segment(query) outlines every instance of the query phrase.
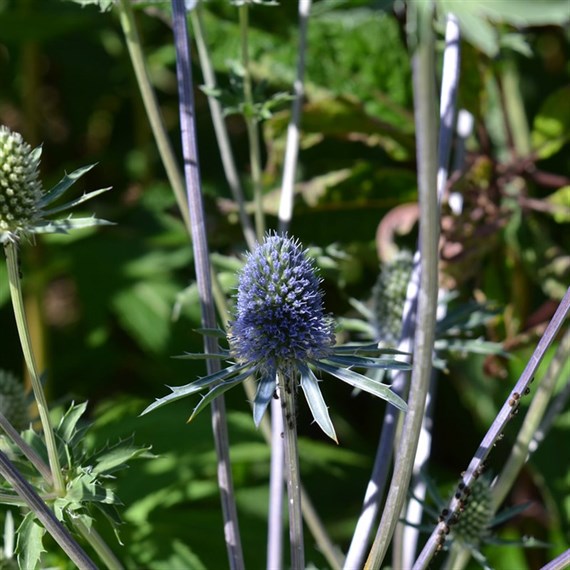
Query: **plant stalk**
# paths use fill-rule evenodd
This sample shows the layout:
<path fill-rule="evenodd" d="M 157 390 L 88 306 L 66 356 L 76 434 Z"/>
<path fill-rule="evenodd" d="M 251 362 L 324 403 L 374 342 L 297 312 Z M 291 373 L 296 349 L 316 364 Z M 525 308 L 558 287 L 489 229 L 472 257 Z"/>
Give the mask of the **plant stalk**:
<path fill-rule="evenodd" d="M 18 333 L 24 357 L 30 376 L 32 387 L 45 437 L 50 469 L 55 493 L 60 496 L 64 493 L 65 485 L 61 469 L 56 441 L 52 425 L 49 416 L 49 410 L 34 356 L 26 319 L 22 292 L 18 258 L 18 245 L 14 243 L 7 243 L 4 248 L 6 254 L 9 282 L 9 286 Z"/>
<path fill-rule="evenodd" d="M 248 35 L 249 9 L 247 2 L 238 7 L 239 13 L 241 44 L 241 55 L 243 71 L 243 91 L 245 105 L 244 114 L 249 143 L 250 165 L 254 196 L 255 214 L 255 224 L 257 240 L 261 243 L 265 230 L 265 217 L 263 207 L 263 195 L 261 175 L 261 162 L 260 139 L 257 118 L 255 114 L 249 55 Z"/>
<path fill-rule="evenodd" d="M 405 500 L 418 443 L 432 368 L 432 359 L 435 331 L 438 283 L 438 256 L 439 222 L 437 191 L 437 125 L 435 109 L 435 60 L 431 5 L 417 4 L 420 39 L 413 61 L 414 103 L 416 114 L 416 129 L 420 220 L 419 239 L 421 274 L 418 301 L 417 323 L 414 340 L 414 365 L 411 378 L 410 396 L 403 426 L 402 436 L 384 512 L 370 553 L 365 568 L 378 570 L 385 556 Z"/>
<path fill-rule="evenodd" d="M 145 62 L 141 41 L 138 32 L 130 0 L 119 0 L 117 4 L 119 12 L 119 17 L 137 82 L 150 125 L 157 145 L 158 151 L 186 227 L 190 229 L 190 220 L 185 192 L 184 181 L 176 160 L 161 114 L 157 99 L 149 77 Z"/>
<path fill-rule="evenodd" d="M 6 479 L 18 494 L 26 503 L 46 529 L 67 555 L 76 565 L 81 570 L 97 570 L 97 567 L 73 538 L 69 532 L 55 516 L 31 486 L 19 473 L 8 459 L 4 453 L 0 451 L 0 475 Z"/>
<path fill-rule="evenodd" d="M 213 124 L 225 176 L 237 206 L 242 229 L 247 245 L 251 251 L 255 247 L 256 237 L 249 215 L 246 211 L 244 196 L 234 159 L 224 118 L 222 104 L 214 97 L 208 95 L 208 101 Z M 201 7 L 199 3 L 190 13 L 191 21 L 202 73 L 206 87 L 212 89 L 216 87 L 217 83 L 204 35 L 204 28 L 201 15 Z"/>
<path fill-rule="evenodd" d="M 72 522 L 74 526 L 91 546 L 98 555 L 101 560 L 109 570 L 123 570 L 124 567 L 94 527 L 89 528 L 83 523 L 81 519 L 76 519 Z"/>
<path fill-rule="evenodd" d="M 282 407 L 284 430 L 285 467 L 287 476 L 287 482 L 291 560 L 291 570 L 305 570 L 302 513 L 301 509 L 300 476 L 297 441 L 295 398 L 295 388 L 292 381 L 283 374 L 279 373 L 278 377 L 279 395 Z"/>
<path fill-rule="evenodd" d="M 206 328 L 216 328 L 216 321 L 214 303 L 212 292 L 211 275 L 202 195 L 194 115 L 193 87 L 190 52 L 184 0 L 172 0 L 173 16 L 173 28 L 176 51 L 177 74 L 180 104 L 180 122 L 188 205 L 190 210 L 190 223 L 197 283 L 200 298 L 202 314 L 202 325 Z M 220 397 L 214 400 L 211 407 L 212 421 L 218 464 L 218 482 L 220 489 L 226 546 L 228 551 L 230 569 L 237 570 L 244 568 L 243 557 L 231 470 L 228 434 L 224 398 Z M 216 353 L 218 349 L 217 339 L 205 335 L 204 342 L 205 353 Z M 220 362 L 210 359 L 207 362 L 208 375 L 220 370 Z"/>
<path fill-rule="evenodd" d="M 504 430 L 508 422 L 513 416 L 513 406 L 511 402 L 516 401 L 515 394 L 524 394 L 531 382 L 547 350 L 570 312 L 570 289 L 569 287 L 535 349 L 520 377 L 479 446 L 470 462 L 465 474 L 462 478 L 462 483 L 465 487 L 469 487 L 479 474 L 483 463 L 489 454 L 500 435 Z M 413 570 L 422 570 L 426 568 L 437 549 L 440 541 L 441 533 L 458 510 L 463 496 L 459 493 L 459 497 L 454 497 L 448 506 L 446 518 L 437 525 L 434 529 L 413 567 Z"/>

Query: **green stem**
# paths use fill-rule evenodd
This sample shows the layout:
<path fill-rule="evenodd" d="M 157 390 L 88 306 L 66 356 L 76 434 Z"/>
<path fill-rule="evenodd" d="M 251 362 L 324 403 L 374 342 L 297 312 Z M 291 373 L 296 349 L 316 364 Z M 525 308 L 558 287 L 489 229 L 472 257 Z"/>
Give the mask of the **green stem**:
<path fill-rule="evenodd" d="M 58 495 L 63 495 L 65 485 L 61 469 L 55 437 L 49 416 L 49 410 L 35 361 L 25 314 L 18 263 L 18 255 L 17 244 L 9 243 L 5 245 L 10 291 L 20 341 L 25 361 L 28 369 L 37 406 L 45 437 L 50 469 L 55 491 Z"/>
<path fill-rule="evenodd" d="M 89 529 L 81 519 L 76 519 L 72 522 L 74 526 L 91 546 L 105 565 L 109 570 L 124 570 L 124 567 L 93 526 Z"/>
<path fill-rule="evenodd" d="M 295 397 L 295 389 L 291 380 L 279 372 L 278 376 L 279 394 L 282 401 L 285 457 L 285 468 L 287 476 L 287 484 L 289 515 L 289 521 L 291 556 L 291 570 L 305 570 L 304 558 L 303 525 L 301 506 L 301 493 L 300 474 L 297 444 Z"/>
<path fill-rule="evenodd" d="M 265 220 L 263 208 L 263 200 L 261 176 L 261 158 L 259 134 L 257 120 L 255 115 L 249 55 L 248 38 L 248 5 L 245 3 L 239 7 L 239 11 L 242 63 L 244 76 L 243 78 L 244 100 L 245 106 L 244 117 L 246 124 L 249 144 L 250 164 L 254 195 L 255 213 L 255 221 L 256 235 L 259 242 L 263 241 L 263 237 L 265 230 Z"/>
<path fill-rule="evenodd" d="M 130 57 L 149 122 L 163 164 L 170 184 L 173 190 L 180 211 L 186 227 L 190 228 L 190 220 L 185 191 L 185 185 L 163 122 L 157 99 L 148 74 L 132 8 L 129 0 L 119 0 L 118 5 L 120 22 L 124 33 Z"/>
<path fill-rule="evenodd" d="M 246 211 L 243 193 L 236 167 L 223 114 L 222 104 L 214 97 L 208 95 L 208 102 L 225 175 L 234 199 L 237 205 L 243 233 L 250 250 L 254 248 L 256 239 L 254 230 L 249 216 Z M 204 35 L 204 27 L 202 21 L 200 3 L 196 8 L 190 12 L 191 21 L 205 85 L 213 90 L 217 84 Z"/>
<path fill-rule="evenodd" d="M 19 433 L 10 423 L 4 415 L 0 412 L 0 427 L 14 443 L 42 476 L 45 481 L 50 485 L 53 485 L 53 479 L 49 468 L 33 448 L 21 437 Z"/>
<path fill-rule="evenodd" d="M 393 475 L 382 518 L 370 553 L 365 568 L 378 570 L 385 556 L 405 501 L 419 438 L 432 368 L 432 357 L 436 317 L 438 282 L 438 257 L 439 221 L 436 182 L 437 178 L 437 129 L 435 95 L 435 58 L 431 3 L 416 2 L 414 7 L 418 10 L 420 38 L 413 61 L 414 101 L 415 106 L 420 220 L 419 242 L 421 271 L 420 288 L 418 298 L 417 324 L 414 341 L 414 364 L 412 372 L 408 410 L 405 416 L 400 446 L 396 458 Z"/>

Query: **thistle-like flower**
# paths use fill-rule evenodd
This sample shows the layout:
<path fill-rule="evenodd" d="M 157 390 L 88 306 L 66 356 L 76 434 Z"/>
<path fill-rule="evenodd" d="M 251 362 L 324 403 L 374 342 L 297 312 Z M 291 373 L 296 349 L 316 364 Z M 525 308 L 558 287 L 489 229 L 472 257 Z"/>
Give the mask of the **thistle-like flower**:
<path fill-rule="evenodd" d="M 28 412 L 28 404 L 23 384 L 12 374 L 4 370 L 0 370 L 0 411 L 11 424 L 19 431 L 27 427 L 31 419 Z"/>
<path fill-rule="evenodd" d="M 249 255 L 239 275 L 236 312 L 229 326 L 229 348 L 217 354 L 186 354 L 185 358 L 219 358 L 232 362 L 227 368 L 184 386 L 171 388 L 172 393 L 154 402 L 143 413 L 206 388 L 210 389 L 193 411 L 190 420 L 214 398 L 251 376 L 257 378 L 258 384 L 253 407 L 254 422 L 258 425 L 275 393 L 279 374 L 293 390 L 299 383 L 315 420 L 327 435 L 336 441 L 336 435 L 314 370 L 325 372 L 353 386 L 382 398 L 401 409 L 406 410 L 406 403 L 390 390 L 390 386 L 374 380 L 354 371 L 352 367 L 394 369 L 399 368 L 410 369 L 408 364 L 383 355 L 397 353 L 390 349 L 380 350 L 376 344 L 334 346 L 334 323 L 324 310 L 322 293 L 314 262 L 309 258 L 299 242 L 286 236 L 271 234 Z M 223 331 L 202 331 L 208 333 L 223 335 Z"/>
<path fill-rule="evenodd" d="M 41 153 L 41 147 L 33 149 L 25 142 L 20 134 L 12 131 L 4 126 L 0 126 L 0 243 L 15 243 L 22 237 L 29 237 L 37 233 L 64 233 L 68 230 L 96 225 L 108 224 L 109 222 L 92 218 L 69 218 L 62 220 L 47 220 L 49 216 L 71 208 L 109 189 L 105 188 L 88 193 L 68 203 L 52 208 L 47 208 L 58 198 L 78 179 L 95 165 L 87 166 L 65 175 L 61 181 L 48 192 L 44 192 L 39 177 L 39 168 Z"/>

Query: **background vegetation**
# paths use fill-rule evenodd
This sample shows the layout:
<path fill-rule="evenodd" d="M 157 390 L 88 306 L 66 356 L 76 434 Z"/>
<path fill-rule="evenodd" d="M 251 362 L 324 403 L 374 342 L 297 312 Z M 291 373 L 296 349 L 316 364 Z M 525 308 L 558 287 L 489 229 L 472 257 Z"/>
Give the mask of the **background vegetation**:
<path fill-rule="evenodd" d="M 156 458 L 139 460 L 116 478 L 116 490 L 123 502 L 122 545 L 114 550 L 131 568 L 225 568 L 226 560 L 215 475 L 216 463 L 207 413 L 185 425 L 192 403 L 184 401 L 139 419 L 139 412 L 168 385 L 184 384 L 204 373 L 203 364 L 171 359 L 172 355 L 201 350 L 199 306 L 193 284 L 191 248 L 155 148 L 116 14 L 57 0 L 4 0 L 0 2 L 0 122 L 20 131 L 32 146 L 43 143 L 42 174 L 46 188 L 80 165 L 100 163 L 81 180 L 81 190 L 112 185 L 114 190 L 91 202 L 85 211 L 115 222 L 116 226 L 38 239 L 35 247 L 22 248 L 22 266 L 28 314 L 52 403 L 89 400 L 89 414 L 95 424 L 88 441 L 93 447 L 134 434 L 137 444 L 151 445 Z M 492 301 L 500 310 L 481 333 L 502 345 L 511 358 L 477 355 L 450 358 L 447 371 L 439 375 L 431 475 L 445 497 L 511 389 L 570 282 L 570 34 L 567 28 L 541 26 L 507 37 L 494 57 L 464 41 L 459 106 L 474 114 L 475 124 L 462 171 L 454 174 L 455 190 L 465 194 L 462 218 L 443 213 L 444 282 L 464 300 Z M 328 311 L 344 318 L 357 318 L 351 299 L 369 302 L 379 269 L 376 234 L 379 222 L 396 207 L 416 201 L 415 146 L 410 61 L 401 10 L 382 9 L 383 2 L 317 0 L 310 22 L 298 191 L 291 232 L 314 250 L 321 267 Z M 324 387 L 341 445 L 330 443 L 310 421 L 307 409 L 300 409 L 302 478 L 334 540 L 346 550 L 370 473 L 384 402 L 351 394 L 347 387 L 329 380 Z M 532 535 L 551 545 L 538 550 L 493 545 L 484 551 L 496 568 L 538 568 L 570 545 L 570 416 L 564 413 L 520 475 L 507 504 L 532 502 L 531 506 L 498 530 L 502 539 Z M 233 468 L 247 567 L 260 568 L 265 564 L 269 450 L 254 427 L 244 392 L 235 390 L 227 394 Z M 223 287 L 231 295 L 243 238 L 222 171 L 205 94 L 195 91 L 200 158 L 205 193 L 210 245 Z M 296 61 L 297 3 L 285 2 L 278 6 L 254 6 L 250 14 L 250 37 L 255 83 L 265 96 L 290 91 Z M 136 15 L 152 80 L 173 145 L 179 147 L 175 57 L 165 4 L 140 2 Z M 212 0 L 202 7 L 207 38 L 220 84 L 231 89 L 235 81 L 231 63 L 239 58 L 239 32 L 235 6 Z M 265 203 L 269 226 L 275 227 L 289 104 L 285 100 L 262 125 Z M 24 375 L 4 269 L 0 264 L 0 367 Z M 235 113 L 226 118 L 240 173 L 247 192 L 250 178 L 245 124 Z M 499 470 L 515 436 L 517 418 L 491 457 L 489 471 Z M 399 247 L 414 247 L 416 236 L 414 228 L 394 237 Z M 307 535 L 307 559 L 320 568 L 326 564 Z M 406 227 L 406 216 L 394 215 L 395 232 Z M 560 386 L 569 381 L 570 364 L 560 373 Z M 100 520 L 99 531 L 113 541 L 111 530 Z M 53 565 L 66 565 L 54 547 Z M 201 82 L 197 64 L 193 76 Z"/>

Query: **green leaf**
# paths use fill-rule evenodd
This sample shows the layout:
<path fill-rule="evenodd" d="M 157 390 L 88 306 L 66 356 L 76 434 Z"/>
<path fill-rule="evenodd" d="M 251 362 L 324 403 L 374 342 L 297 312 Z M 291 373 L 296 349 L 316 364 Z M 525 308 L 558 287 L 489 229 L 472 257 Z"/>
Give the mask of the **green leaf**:
<path fill-rule="evenodd" d="M 399 409 L 403 411 L 407 411 L 407 405 L 404 400 L 390 390 L 390 386 L 382 384 L 356 372 L 327 364 L 321 361 L 310 361 L 314 366 L 336 377 L 354 387 L 362 390 L 381 398 L 397 407 Z"/>
<path fill-rule="evenodd" d="M 409 370 L 413 367 L 409 363 L 393 360 L 366 357 L 352 356 L 328 356 L 326 360 L 344 367 L 351 367 L 353 366 L 369 368 L 380 368 L 388 370 Z"/>
<path fill-rule="evenodd" d="M 70 174 L 66 173 L 62 179 L 42 197 L 38 204 L 39 206 L 43 208 L 61 196 L 82 176 L 93 168 L 97 164 L 91 164 L 77 169 Z"/>
<path fill-rule="evenodd" d="M 28 512 L 25 516 L 17 532 L 18 537 L 17 542 L 18 563 L 20 568 L 24 568 L 27 570 L 34 570 L 40 562 L 41 554 L 46 551 L 43 546 L 43 537 L 46 531 L 37 521 L 33 512 Z"/>
<path fill-rule="evenodd" d="M 94 217 L 82 218 L 69 218 L 58 220 L 44 220 L 37 223 L 33 229 L 33 233 L 39 234 L 56 233 L 67 233 L 72 230 L 82 229 L 95 226 L 112 225 L 116 225 L 112 222 Z"/>
<path fill-rule="evenodd" d="M 144 415 L 157 408 L 195 393 L 217 382 L 230 381 L 231 377 L 248 367 L 244 377 L 243 373 L 237 377 L 245 379 L 252 373 L 247 364 L 239 365 L 233 365 L 225 369 L 202 378 L 189 384 L 177 387 L 169 387 L 172 391 L 172 393 L 162 398 L 158 399 L 146 408 L 140 415 Z"/>
<path fill-rule="evenodd" d="M 328 409 L 321 392 L 319 385 L 319 381 L 309 367 L 302 363 L 298 364 L 301 375 L 301 387 L 314 419 L 326 435 L 338 443 L 338 440 L 329 414 Z"/>
<path fill-rule="evenodd" d="M 100 11 L 103 12 L 107 11 L 111 9 L 113 5 L 115 0 L 66 0 L 80 5 L 83 7 L 90 5 L 93 5 L 99 7 Z"/>
<path fill-rule="evenodd" d="M 177 359 L 199 360 L 210 359 L 220 359 L 224 360 L 230 358 L 230 353 L 229 352 L 211 353 L 185 353 L 181 355 L 175 356 L 172 358 Z"/>
<path fill-rule="evenodd" d="M 116 294 L 113 303 L 114 308 L 123 327 L 135 338 L 142 348 L 155 352 L 159 352 L 164 349 L 169 340 L 172 326 L 170 318 L 172 304 L 178 290 L 174 283 L 160 279 L 144 280 L 138 281 L 128 288 L 124 289 Z"/>
<path fill-rule="evenodd" d="M 111 187 L 107 187 L 90 192 L 84 194 L 80 197 L 64 204 L 44 211 L 44 215 L 49 216 L 74 207 L 90 199 L 111 189 Z"/>
<path fill-rule="evenodd" d="M 96 475 L 103 474 L 107 475 L 116 471 L 127 467 L 127 463 L 133 459 L 148 457 L 154 457 L 150 452 L 151 446 L 143 447 L 138 447 L 133 445 L 129 442 L 120 442 L 110 449 L 99 452 L 95 458 L 96 465 L 92 468 L 92 473 Z"/>
<path fill-rule="evenodd" d="M 515 27 L 549 25 L 560 25 L 570 20 L 567 0 L 544 0 L 537 2 L 530 0 L 486 0 L 477 2 L 460 0 L 438 0 L 436 4 L 446 13 L 453 13 L 458 19 L 463 33 L 467 39 L 482 51 L 493 58 L 499 51 L 499 33 L 496 24 L 509 24 Z"/>
<path fill-rule="evenodd" d="M 232 378 L 214 387 L 205 395 L 194 409 L 188 421 L 189 422 L 193 420 L 210 402 L 235 386 L 248 378 L 251 374 L 248 369 L 246 372 Z"/>
<path fill-rule="evenodd" d="M 570 86 L 566 86 L 552 93 L 543 103 L 533 122 L 533 126 L 531 134 L 532 146 L 539 159 L 544 159 L 550 157 L 560 150 L 570 137 Z"/>
<path fill-rule="evenodd" d="M 570 223 L 570 186 L 563 186 L 553 193 L 546 199 L 548 202 L 556 207 L 553 213 L 554 220 L 558 223 Z"/>
<path fill-rule="evenodd" d="M 62 418 L 57 428 L 57 433 L 65 443 L 70 443 L 73 439 L 77 431 L 77 424 L 78 422 L 85 412 L 87 405 L 86 401 L 76 405 L 72 403 L 72 404 Z"/>

